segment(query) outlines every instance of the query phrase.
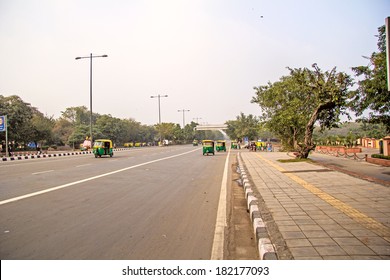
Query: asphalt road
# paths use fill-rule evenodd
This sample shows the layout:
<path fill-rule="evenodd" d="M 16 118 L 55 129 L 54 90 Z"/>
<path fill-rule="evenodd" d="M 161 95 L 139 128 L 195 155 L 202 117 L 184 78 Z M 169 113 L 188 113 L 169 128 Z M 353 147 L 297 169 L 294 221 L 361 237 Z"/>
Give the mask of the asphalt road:
<path fill-rule="evenodd" d="M 4 162 L 0 164 L 0 255 L 1 259 L 136 259 L 210 259 L 213 242 L 221 184 L 227 153 L 218 153 L 214 156 L 202 156 L 201 147 L 183 146 L 173 146 L 136 149 L 116 152 L 113 158 L 95 158 L 91 155 L 69 156 L 70 157 L 36 159 L 14 162 Z"/>

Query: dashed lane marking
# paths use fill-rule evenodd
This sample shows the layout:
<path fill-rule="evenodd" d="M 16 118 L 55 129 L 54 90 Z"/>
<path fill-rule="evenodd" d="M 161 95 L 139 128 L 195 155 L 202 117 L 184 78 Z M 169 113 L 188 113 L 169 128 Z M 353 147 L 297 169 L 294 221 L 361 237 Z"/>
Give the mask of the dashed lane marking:
<path fill-rule="evenodd" d="M 36 192 L 20 196 L 5 200 L 1 201 L 0 200 L 0 205 L 2 205 L 21 200 L 39 195 L 50 192 L 65 188 L 93 180 L 108 176 L 125 171 L 132 169 L 149 164 L 174 158 L 178 157 L 197 151 L 197 149 L 190 151 L 170 156 L 138 164 L 117 170 L 99 175 L 91 177 L 85 179 L 54 187 Z"/>
<path fill-rule="evenodd" d="M 44 171 L 31 173 L 33 175 L 37 175 L 47 173 L 53 172 L 55 170 L 48 170 Z"/>

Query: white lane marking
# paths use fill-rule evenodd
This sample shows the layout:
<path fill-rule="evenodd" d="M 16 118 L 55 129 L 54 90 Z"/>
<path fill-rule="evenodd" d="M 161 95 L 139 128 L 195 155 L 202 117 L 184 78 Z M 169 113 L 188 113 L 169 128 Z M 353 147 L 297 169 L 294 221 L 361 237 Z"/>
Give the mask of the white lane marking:
<path fill-rule="evenodd" d="M 111 175 L 128 170 L 149 164 L 169 159 L 181 156 L 197 151 L 197 149 L 175 155 L 162 158 L 135 165 L 124 168 L 114 171 L 95 176 L 84 179 L 66 184 L 65 184 L 47 189 L 40 191 L 24 195 L 1 201 L 0 200 L 0 205 L 2 205 L 13 202 L 28 198 L 42 194 L 54 191 L 72 186 L 78 184 L 86 182 L 104 177 Z"/>
<path fill-rule="evenodd" d="M 48 170 L 44 171 L 32 173 L 32 175 L 44 174 L 45 173 L 53 172 L 55 170 Z"/>
<path fill-rule="evenodd" d="M 213 244 L 211 255 L 211 260 L 223 260 L 224 247 L 225 229 L 227 225 L 226 210 L 226 206 L 227 184 L 227 179 L 229 163 L 230 149 L 229 149 L 225 163 L 224 171 L 221 186 L 220 196 L 219 201 L 217 215 Z"/>
<path fill-rule="evenodd" d="M 77 167 L 82 167 L 91 165 L 93 165 L 89 163 L 87 164 L 78 165 L 75 167 L 79 168 Z"/>

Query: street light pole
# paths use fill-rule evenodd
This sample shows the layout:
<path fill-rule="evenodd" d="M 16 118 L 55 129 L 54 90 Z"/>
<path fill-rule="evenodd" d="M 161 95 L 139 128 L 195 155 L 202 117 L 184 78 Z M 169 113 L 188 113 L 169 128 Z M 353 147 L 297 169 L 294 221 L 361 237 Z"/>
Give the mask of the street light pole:
<path fill-rule="evenodd" d="M 159 126 L 160 132 L 160 145 L 162 140 L 161 129 L 161 114 L 160 99 L 162 97 L 168 97 L 168 95 L 159 95 L 161 94 L 154 96 L 150 96 L 150 98 L 158 98 L 158 104 L 159 118 L 159 122 L 160 128 Z"/>
<path fill-rule="evenodd" d="M 197 118 L 193 118 L 193 120 L 196 120 L 196 123 L 199 124 L 199 120 L 203 118 L 199 117 L 195 117 Z"/>
<path fill-rule="evenodd" d="M 161 124 L 161 115 L 160 102 L 160 98 L 163 97 L 168 97 L 168 95 L 159 95 L 161 94 L 154 96 L 150 96 L 150 98 L 158 98 L 158 103 L 159 119 L 159 124 Z"/>
<path fill-rule="evenodd" d="M 185 112 L 189 112 L 191 110 L 181 109 L 183 110 L 178 110 L 178 112 L 183 112 L 183 130 L 185 126 Z"/>
<path fill-rule="evenodd" d="M 94 56 L 91 52 L 90 56 L 81 57 L 77 57 L 75 58 L 76 60 L 89 58 L 90 60 L 90 136 L 91 146 L 92 144 L 93 139 L 92 128 L 92 120 L 93 116 L 92 109 L 92 62 L 93 58 L 104 57 L 109 57 L 106 55 L 96 55 Z"/>

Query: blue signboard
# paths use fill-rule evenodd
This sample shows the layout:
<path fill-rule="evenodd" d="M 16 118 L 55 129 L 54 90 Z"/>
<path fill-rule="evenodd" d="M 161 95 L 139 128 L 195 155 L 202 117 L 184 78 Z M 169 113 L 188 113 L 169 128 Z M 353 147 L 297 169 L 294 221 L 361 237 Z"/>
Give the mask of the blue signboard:
<path fill-rule="evenodd" d="M 5 131 L 6 129 L 6 123 L 5 125 L 6 117 L 4 116 L 0 116 L 0 131 Z"/>

